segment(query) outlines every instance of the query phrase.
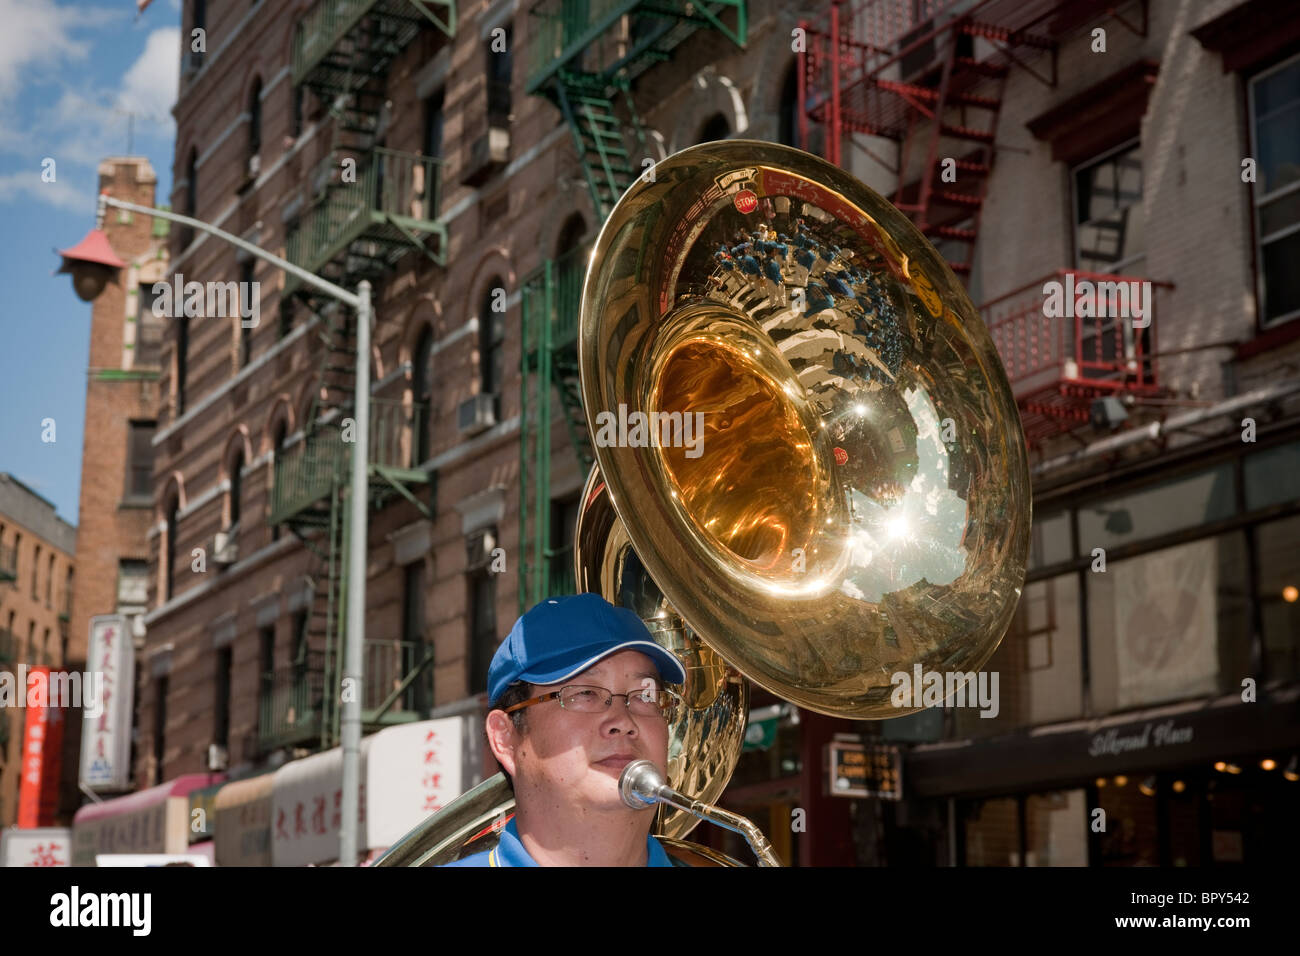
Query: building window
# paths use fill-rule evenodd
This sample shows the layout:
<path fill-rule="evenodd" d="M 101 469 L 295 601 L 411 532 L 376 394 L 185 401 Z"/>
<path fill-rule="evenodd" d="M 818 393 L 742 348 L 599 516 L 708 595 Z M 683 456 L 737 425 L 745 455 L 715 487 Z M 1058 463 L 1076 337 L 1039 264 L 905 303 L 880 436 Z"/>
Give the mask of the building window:
<path fill-rule="evenodd" d="M 185 412 L 186 400 L 189 318 L 185 316 L 179 316 L 175 319 L 177 332 L 176 353 L 175 399 L 177 418 Z"/>
<path fill-rule="evenodd" d="M 1130 143 L 1076 169 L 1073 174 L 1075 213 L 1076 268 L 1091 272 L 1120 274 L 1145 258 L 1145 242 L 1142 203 L 1142 157 L 1140 143 Z"/>
<path fill-rule="evenodd" d="M 165 749 L 165 737 L 168 687 L 169 681 L 167 675 L 161 675 L 155 681 L 155 697 L 153 753 L 155 769 L 155 784 L 162 782 L 164 775 L 163 765 Z"/>
<path fill-rule="evenodd" d="M 501 53 L 492 50 L 493 40 L 488 40 L 487 89 L 487 112 L 490 126 L 500 127 L 508 124 L 512 107 L 511 96 L 513 37 L 513 27 L 505 27 L 504 49 Z"/>
<path fill-rule="evenodd" d="M 240 276 L 240 303 L 248 302 L 252 308 L 261 311 L 257 285 L 254 284 L 255 260 L 250 258 L 241 265 Z M 242 307 L 236 320 L 239 324 L 239 335 L 240 351 L 239 364 L 240 368 L 246 367 L 251 359 L 253 329 L 242 315 Z"/>
<path fill-rule="evenodd" d="M 14 541 L 14 566 L 15 588 L 19 587 L 17 580 L 20 575 L 21 548 L 22 534 L 19 532 L 15 532 Z"/>
<path fill-rule="evenodd" d="M 35 621 L 29 621 L 29 627 L 26 650 L 26 658 L 29 664 L 37 664 L 36 657 L 37 651 L 35 643 L 36 629 L 37 626 Z"/>
<path fill-rule="evenodd" d="M 141 283 L 138 287 L 138 305 L 136 329 L 136 339 L 133 352 L 133 363 L 135 367 L 157 368 L 160 364 L 163 323 L 154 315 L 153 306 L 158 296 L 153 292 L 155 283 Z"/>
<path fill-rule="evenodd" d="M 126 498 L 149 500 L 152 495 L 152 440 L 156 430 L 156 423 L 151 421 L 130 421 L 128 427 L 127 472 L 126 477 Z"/>
<path fill-rule="evenodd" d="M 228 646 L 219 649 L 216 653 L 216 677 L 213 742 L 224 748 L 228 748 L 229 740 L 233 653 L 232 648 Z"/>
<path fill-rule="evenodd" d="M 41 649 L 41 662 L 47 666 L 54 663 L 50 655 L 50 628 L 44 628 Z"/>
<path fill-rule="evenodd" d="M 549 594 L 576 594 L 573 553 L 574 537 L 580 510 L 580 499 L 577 495 L 565 499 L 553 501 L 551 507 L 551 520 L 550 539 L 552 546 L 547 588 Z"/>
<path fill-rule="evenodd" d="M 292 88 L 291 115 L 291 135 L 295 140 L 301 135 L 303 128 L 305 86 L 298 85 Z"/>
<path fill-rule="evenodd" d="M 249 128 L 248 149 L 250 158 L 258 155 L 261 147 L 262 127 L 262 108 L 261 104 L 262 90 L 262 83 L 259 77 L 254 82 L 249 101 Z"/>
<path fill-rule="evenodd" d="M 281 465 L 288 431 L 288 425 L 286 420 L 281 420 L 277 425 L 274 432 L 273 445 L 274 461 L 272 465 L 272 476 L 276 465 Z M 271 524 L 272 541 L 278 541 L 281 534 L 281 524 L 277 522 Z M 274 488 L 272 488 L 272 501 L 274 501 Z"/>
<path fill-rule="evenodd" d="M 229 528 L 234 529 L 239 525 L 241 515 L 242 483 L 242 471 L 244 464 L 244 454 L 241 447 L 236 452 L 231 464 L 229 474 L 230 489 L 229 494 Z"/>
<path fill-rule="evenodd" d="M 179 532 L 178 527 L 178 514 L 179 508 L 178 499 L 173 497 L 169 506 L 166 517 L 166 557 L 165 580 L 165 600 L 171 600 L 175 595 L 178 572 L 177 566 L 179 550 L 177 541 Z"/>
<path fill-rule="evenodd" d="M 147 606 L 147 579 L 148 569 L 146 561 L 130 559 L 119 560 L 119 573 L 117 591 L 117 613 L 132 614 L 142 613 Z"/>
<path fill-rule="evenodd" d="M 53 584 L 55 568 L 56 555 L 52 553 L 49 556 L 48 562 L 45 597 L 45 604 L 47 608 L 53 608 Z"/>
<path fill-rule="evenodd" d="M 800 147 L 798 140 L 799 135 L 798 98 L 798 78 L 797 74 L 798 64 L 797 59 L 787 70 L 781 93 L 778 132 L 778 141 L 786 146 Z"/>
<path fill-rule="evenodd" d="M 184 215 L 193 218 L 197 218 L 197 148 L 191 148 L 186 168 L 182 211 Z M 181 250 L 187 248 L 194 240 L 194 228 L 183 224 L 178 231 L 178 239 Z"/>
<path fill-rule="evenodd" d="M 413 670 L 424 658 L 429 646 L 426 640 L 423 573 L 423 562 L 415 561 L 405 566 L 404 573 L 403 617 L 403 664 L 401 677 Z M 434 700 L 433 665 L 432 661 L 409 686 L 403 701 L 403 708 L 425 714 L 432 708 Z"/>
<path fill-rule="evenodd" d="M 1294 681 L 1300 678 L 1300 601 L 1296 593 L 1300 580 L 1300 550 L 1295 547 L 1300 538 L 1300 515 L 1260 525 L 1256 531 L 1258 580 L 1256 594 L 1262 625 L 1264 675 L 1267 682 Z"/>
<path fill-rule="evenodd" d="M 291 653 L 291 669 L 295 686 L 305 685 L 308 676 L 309 655 L 310 649 L 309 638 L 310 616 L 308 611 L 304 610 L 296 613 L 293 619 L 293 629 Z"/>
<path fill-rule="evenodd" d="M 1258 289 L 1262 327 L 1268 327 L 1300 316 L 1300 279 L 1294 264 L 1300 260 L 1300 55 L 1295 57 L 1249 80 L 1249 94 L 1253 155 L 1259 161 L 1254 185 L 1256 258 L 1259 264 Z"/>
<path fill-rule="evenodd" d="M 39 599 L 38 580 L 38 574 L 41 556 L 41 548 L 38 543 L 34 549 L 34 558 L 32 566 L 31 581 L 31 597 L 35 600 Z"/>
<path fill-rule="evenodd" d="M 500 288 L 500 279 L 493 279 L 486 291 L 480 309 L 479 330 L 480 384 L 482 393 L 493 395 L 496 420 L 501 421 L 500 394 L 503 387 L 504 364 L 505 312 L 493 310 L 494 303 L 502 297 L 495 294 L 495 290 Z"/>
<path fill-rule="evenodd" d="M 716 113 L 704 125 L 697 140 L 697 144 L 726 139 L 731 131 L 729 123 L 723 113 Z"/>
<path fill-rule="evenodd" d="M 424 155 L 433 158 L 441 158 L 442 153 L 444 117 L 443 112 L 445 89 L 439 89 L 425 101 L 425 126 L 423 148 Z"/>
<path fill-rule="evenodd" d="M 278 302 L 278 338 L 282 340 L 289 335 L 293 328 L 294 320 L 294 304 L 292 298 L 282 296 Z M 287 234 L 293 232 L 295 227 L 291 227 L 286 230 Z"/>
<path fill-rule="evenodd" d="M 432 418 L 433 336 L 432 329 L 426 326 L 422 331 L 417 341 L 413 359 L 412 382 L 413 401 L 418 407 L 415 422 L 417 426 L 416 447 L 416 464 L 429 460 L 430 452 L 430 431 Z"/>
<path fill-rule="evenodd" d="M 471 659 L 470 694 L 486 692 L 488 669 L 498 643 L 495 610 L 496 591 L 494 575 L 485 571 L 480 571 L 470 575 L 470 655 Z"/>

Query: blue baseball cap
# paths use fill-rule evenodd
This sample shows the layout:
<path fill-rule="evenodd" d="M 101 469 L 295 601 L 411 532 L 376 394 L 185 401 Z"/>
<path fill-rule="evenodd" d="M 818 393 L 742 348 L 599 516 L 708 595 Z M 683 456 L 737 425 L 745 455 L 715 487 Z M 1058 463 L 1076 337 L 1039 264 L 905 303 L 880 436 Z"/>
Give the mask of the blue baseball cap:
<path fill-rule="evenodd" d="M 497 649 L 491 662 L 488 675 L 489 702 L 494 706 L 510 685 L 519 681 L 542 685 L 559 683 L 585 670 L 607 656 L 625 650 L 635 650 L 652 659 L 664 683 L 683 684 L 686 678 L 684 667 L 676 656 L 654 641 L 645 625 L 632 610 L 614 606 L 597 594 L 584 594 L 549 598 L 540 602 L 517 620 L 508 636 Z"/>

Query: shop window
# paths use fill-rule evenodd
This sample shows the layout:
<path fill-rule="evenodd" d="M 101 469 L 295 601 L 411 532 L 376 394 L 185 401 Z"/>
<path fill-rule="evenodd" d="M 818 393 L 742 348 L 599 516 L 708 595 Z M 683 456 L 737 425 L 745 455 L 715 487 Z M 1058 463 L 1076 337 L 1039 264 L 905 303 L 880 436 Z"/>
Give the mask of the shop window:
<path fill-rule="evenodd" d="M 1029 564 L 1031 570 L 1070 560 L 1073 555 L 1071 538 L 1070 515 L 1069 511 L 1060 511 L 1055 513 L 1042 516 L 1035 515 L 1032 524 Z"/>
<path fill-rule="evenodd" d="M 1252 141 L 1258 164 L 1254 188 L 1256 260 L 1259 264 L 1258 285 L 1261 326 L 1266 328 L 1300 316 L 1300 277 L 1294 265 L 1300 259 L 1300 55 L 1295 57 L 1251 79 L 1249 85 Z"/>
<path fill-rule="evenodd" d="M 1143 792 L 1139 780 L 1132 776 L 1118 775 L 1097 780 L 1098 807 L 1105 812 L 1106 827 L 1098 835 L 1101 866 L 1158 866 L 1158 811 L 1157 800 Z"/>
<path fill-rule="evenodd" d="M 1221 466 L 1121 496 L 1090 504 L 1078 509 L 1079 547 L 1081 556 L 1092 558 L 1094 548 L 1109 550 L 1176 531 L 1195 527 L 1230 516 L 1235 512 L 1235 482 L 1232 463 L 1226 463 Z"/>
<path fill-rule="evenodd" d="M 1245 500 L 1247 509 L 1252 510 L 1300 500 L 1300 442 L 1292 442 L 1249 455 L 1243 463 Z"/>
<path fill-rule="evenodd" d="M 1008 797 L 976 801 L 969 805 L 964 822 L 965 866 L 1020 866 L 1020 849 L 1018 804 L 1016 798 Z"/>
<path fill-rule="evenodd" d="M 1145 250 L 1142 207 L 1142 155 L 1140 145 L 1134 142 L 1077 168 L 1074 173 L 1076 268 L 1090 272 L 1122 274 L 1144 258 Z"/>
<path fill-rule="evenodd" d="M 1030 794 L 1026 796 L 1024 805 L 1026 846 L 1025 866 L 1086 866 L 1088 862 L 1088 818 L 1086 808 L 1086 795 L 1083 789 Z"/>
<path fill-rule="evenodd" d="M 1256 528 L 1255 535 L 1257 552 L 1258 588 L 1256 595 L 1261 616 L 1264 650 L 1264 673 L 1268 681 L 1293 681 L 1300 677 L 1300 559 L 1300 550 L 1296 544 L 1300 539 L 1300 516 L 1261 525 Z"/>
<path fill-rule="evenodd" d="M 1081 640 L 1078 575 L 1073 573 L 1026 584 L 1009 630 L 983 672 L 998 675 L 997 694 L 991 699 L 996 707 L 996 717 L 980 716 L 992 708 L 966 706 L 953 708 L 953 727 L 957 737 L 981 737 L 1006 733 L 1017 728 L 1076 718 L 1083 716 Z M 977 686 L 972 683 L 966 690 L 968 703 L 976 700 Z M 984 687 L 992 692 L 991 676 Z"/>
<path fill-rule="evenodd" d="M 1105 573 L 1086 573 L 1092 710 L 1096 714 L 1239 689 L 1242 677 L 1251 675 L 1246 598 L 1247 587 L 1244 534 L 1234 533 L 1161 550 L 1124 561 L 1108 562 Z"/>

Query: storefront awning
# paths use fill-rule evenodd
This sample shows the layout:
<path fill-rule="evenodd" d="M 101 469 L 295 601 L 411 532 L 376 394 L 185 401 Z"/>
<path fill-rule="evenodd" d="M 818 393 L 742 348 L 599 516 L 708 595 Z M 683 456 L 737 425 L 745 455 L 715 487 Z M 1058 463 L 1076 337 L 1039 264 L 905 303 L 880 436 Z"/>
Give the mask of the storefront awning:
<path fill-rule="evenodd" d="M 274 776 L 271 772 L 225 784 L 217 793 L 214 802 L 215 830 L 214 845 L 215 851 L 214 862 L 219 866 L 270 866 L 272 862 L 270 843 L 271 799 Z"/>
<path fill-rule="evenodd" d="M 987 739 L 972 739 L 915 746 L 906 754 L 904 776 L 905 797 L 978 796 L 1028 789 L 1058 787 L 1113 774 L 1171 769 L 1201 760 L 1207 764 L 1234 754 L 1282 752 L 1300 746 L 1300 687 L 1290 687 L 1257 702 L 1243 703 L 1238 695 L 1143 710 L 1101 719 L 1044 726 Z"/>
<path fill-rule="evenodd" d="M 466 722 L 463 717 L 450 717 L 393 726 L 361 740 L 359 851 L 383 850 L 397 841 L 423 819 L 460 794 L 462 755 Z M 270 836 L 272 864 L 278 867 L 328 864 L 338 858 L 342 786 L 342 754 L 338 748 L 282 765 L 273 775 L 271 799 Z"/>
<path fill-rule="evenodd" d="M 223 774 L 191 774 L 140 792 L 84 806 L 75 813 L 73 825 L 73 865 L 94 865 L 95 854 L 150 853 L 185 853 L 189 844 L 189 793 L 222 780 Z"/>

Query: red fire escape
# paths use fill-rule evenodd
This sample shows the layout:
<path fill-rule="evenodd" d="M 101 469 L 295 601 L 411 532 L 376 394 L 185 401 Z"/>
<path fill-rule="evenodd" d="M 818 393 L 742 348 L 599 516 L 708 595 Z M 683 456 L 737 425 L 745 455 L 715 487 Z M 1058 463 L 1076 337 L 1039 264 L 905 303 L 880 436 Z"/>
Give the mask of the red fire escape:
<path fill-rule="evenodd" d="M 994 168 L 998 117 L 1008 76 L 1016 68 L 1048 86 L 1056 85 L 1057 39 L 1109 14 L 1133 32 L 1146 34 L 1146 3 L 1123 4 L 1108 0 L 833 0 L 823 23 L 801 23 L 806 35 L 799 73 L 800 143 L 813 143 L 811 123 L 822 127 L 825 159 L 843 166 L 846 140 L 898 175 L 892 202 L 911 217 L 964 281 L 969 280 L 989 178 Z M 1138 278 L 1060 270 L 981 307 L 1006 365 L 1030 443 L 1088 422 L 1090 407 L 1099 396 L 1155 394 L 1154 319 L 1147 316 L 1138 328 L 1130 320 L 1090 316 L 1044 317 L 1044 285 L 1072 273 L 1071 286 L 1084 280 L 1132 283 Z M 881 157 L 851 137 L 854 132 L 896 141 L 897 162 Z M 1084 286 L 1079 295 L 1093 306 L 1100 300 Z"/>

